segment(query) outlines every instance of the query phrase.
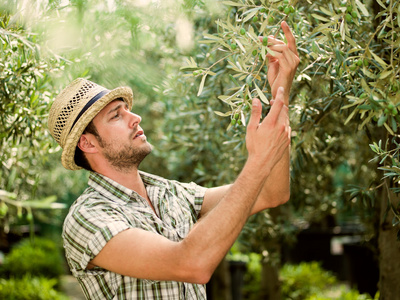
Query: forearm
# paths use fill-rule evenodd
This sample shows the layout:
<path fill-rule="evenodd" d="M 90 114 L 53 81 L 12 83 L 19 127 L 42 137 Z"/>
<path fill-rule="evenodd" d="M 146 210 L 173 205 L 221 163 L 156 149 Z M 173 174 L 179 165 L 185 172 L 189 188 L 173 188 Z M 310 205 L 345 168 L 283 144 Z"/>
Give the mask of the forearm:
<path fill-rule="evenodd" d="M 272 208 L 285 203 L 289 200 L 290 194 L 290 155 L 288 150 L 281 159 L 275 166 L 271 171 L 269 175 L 264 183 L 256 202 L 251 213 L 253 214 L 268 208 Z"/>
<path fill-rule="evenodd" d="M 181 243 L 184 248 L 184 253 L 189 253 L 193 256 L 193 260 L 199 259 L 199 269 L 206 270 L 211 274 L 226 254 L 240 233 L 254 205 L 256 199 L 264 183 L 267 174 L 261 172 L 259 166 L 255 163 L 246 163 L 240 175 L 224 196 L 212 210 L 202 217 L 189 234 Z"/>

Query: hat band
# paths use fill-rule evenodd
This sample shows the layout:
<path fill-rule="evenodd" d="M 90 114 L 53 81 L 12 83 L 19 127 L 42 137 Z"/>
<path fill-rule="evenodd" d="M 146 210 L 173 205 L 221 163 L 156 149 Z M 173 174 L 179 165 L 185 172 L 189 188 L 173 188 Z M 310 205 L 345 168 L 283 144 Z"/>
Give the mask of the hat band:
<path fill-rule="evenodd" d="M 95 95 L 92 99 L 87 102 L 87 103 L 80 112 L 73 123 L 71 128 L 70 131 L 71 132 L 73 128 L 82 115 L 98 100 L 110 91 L 106 89 L 107 90 L 104 90 Z"/>

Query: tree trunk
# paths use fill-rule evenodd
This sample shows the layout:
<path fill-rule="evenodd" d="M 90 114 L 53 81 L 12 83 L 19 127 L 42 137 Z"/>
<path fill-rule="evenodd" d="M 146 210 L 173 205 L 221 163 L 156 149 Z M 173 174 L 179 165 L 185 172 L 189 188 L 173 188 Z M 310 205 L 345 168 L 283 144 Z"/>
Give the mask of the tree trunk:
<path fill-rule="evenodd" d="M 225 259 L 223 259 L 215 271 L 210 281 L 207 285 L 207 300 L 232 300 L 231 291 L 231 280 L 229 268 L 229 262 Z"/>
<path fill-rule="evenodd" d="M 281 300 L 281 284 L 279 278 L 279 274 L 281 259 L 281 242 L 279 237 L 271 238 L 271 236 L 265 244 L 266 249 L 269 253 L 268 257 L 264 258 L 262 265 L 261 282 L 260 295 L 260 299 L 267 300 Z M 278 218 L 282 216 L 285 212 L 281 206 L 279 206 L 269 211 L 270 216 L 274 223 L 278 223 Z"/>
<path fill-rule="evenodd" d="M 400 198 L 388 190 L 390 180 L 386 180 L 386 187 L 383 191 L 381 199 L 381 219 L 379 230 L 379 241 L 380 261 L 379 265 L 380 269 L 380 278 L 379 282 L 380 298 L 382 300 L 389 300 L 398 299 L 400 292 L 400 241 L 397 241 L 397 233 L 400 227 L 391 225 L 395 214 L 390 209 L 388 212 L 388 200 L 390 200 L 394 209 L 396 209 L 400 202 Z"/>
<path fill-rule="evenodd" d="M 279 277 L 279 272 L 277 266 L 270 262 L 263 262 L 262 266 L 261 283 L 260 295 L 260 299 L 267 300 L 281 300 L 281 293 Z"/>

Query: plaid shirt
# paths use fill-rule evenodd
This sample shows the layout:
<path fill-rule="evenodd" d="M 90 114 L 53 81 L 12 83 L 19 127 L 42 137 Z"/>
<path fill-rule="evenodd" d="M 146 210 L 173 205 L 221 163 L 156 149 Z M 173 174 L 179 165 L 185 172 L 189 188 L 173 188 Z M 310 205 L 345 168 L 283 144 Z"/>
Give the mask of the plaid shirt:
<path fill-rule="evenodd" d="M 90 270 L 86 269 L 88 262 L 98 254 L 110 239 L 122 231 L 131 228 L 138 228 L 159 234 L 173 241 L 179 241 L 186 237 L 196 221 L 200 212 L 204 195 L 206 189 L 193 183 L 185 184 L 174 181 L 171 181 L 142 172 L 140 174 L 145 185 L 149 197 L 156 211 L 156 216 L 146 200 L 133 191 L 120 185 L 112 180 L 97 173 L 91 173 L 88 182 L 89 186 L 71 207 L 64 223 L 63 236 L 66 257 L 72 273 L 78 280 L 87 299 L 206 299 L 205 285 L 168 281 L 156 281 L 123 276 L 98 267 Z"/>

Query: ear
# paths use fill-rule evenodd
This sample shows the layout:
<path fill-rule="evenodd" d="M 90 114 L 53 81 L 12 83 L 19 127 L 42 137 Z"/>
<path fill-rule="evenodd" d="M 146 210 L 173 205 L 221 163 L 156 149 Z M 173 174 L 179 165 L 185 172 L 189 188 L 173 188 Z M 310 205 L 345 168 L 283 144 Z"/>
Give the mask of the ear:
<path fill-rule="evenodd" d="M 96 147 L 91 141 L 91 136 L 89 136 L 86 134 L 82 134 L 82 135 L 79 140 L 77 146 L 85 153 L 95 153 L 97 152 L 97 148 Z"/>

